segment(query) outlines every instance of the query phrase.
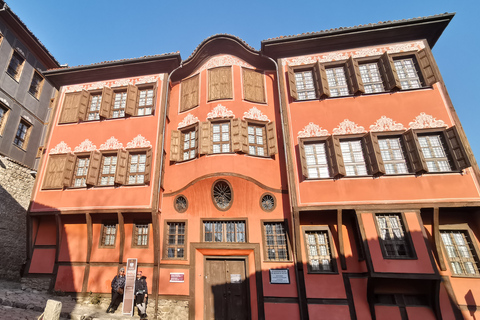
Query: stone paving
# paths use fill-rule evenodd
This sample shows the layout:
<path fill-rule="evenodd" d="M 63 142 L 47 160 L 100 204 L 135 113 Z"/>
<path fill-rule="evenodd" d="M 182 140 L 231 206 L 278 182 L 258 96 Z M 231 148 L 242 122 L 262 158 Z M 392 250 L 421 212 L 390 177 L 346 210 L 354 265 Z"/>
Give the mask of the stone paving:
<path fill-rule="evenodd" d="M 139 319 L 139 316 L 122 316 L 119 308 L 115 314 L 108 314 L 104 311 L 108 308 L 108 299 L 103 299 L 99 305 L 93 305 L 87 301 L 81 302 L 67 295 L 62 296 L 50 294 L 44 291 L 40 291 L 28 289 L 22 289 L 21 282 L 0 279 L 0 320 L 36 320 L 42 314 L 48 299 L 58 300 L 62 302 L 62 309 L 61 320 L 69 319 L 78 320 L 126 320 Z M 149 306 L 148 314 L 153 315 L 153 309 Z M 153 320 L 153 317 L 148 318 Z"/>

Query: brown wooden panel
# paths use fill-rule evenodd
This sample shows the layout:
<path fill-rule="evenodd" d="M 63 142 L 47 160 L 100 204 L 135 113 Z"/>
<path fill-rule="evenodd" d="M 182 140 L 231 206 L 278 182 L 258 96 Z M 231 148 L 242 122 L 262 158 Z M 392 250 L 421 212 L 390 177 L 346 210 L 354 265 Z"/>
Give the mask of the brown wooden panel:
<path fill-rule="evenodd" d="M 423 156 L 417 136 L 413 129 L 411 129 L 406 132 L 403 135 L 405 143 L 406 152 L 412 169 L 415 173 L 420 173 L 428 171 L 426 162 Z"/>
<path fill-rule="evenodd" d="M 314 66 L 314 74 L 317 84 L 316 88 L 317 92 L 317 97 L 330 97 L 330 90 L 328 84 L 327 76 L 326 71 L 324 65 L 319 62 L 317 62 Z"/>
<path fill-rule="evenodd" d="M 448 146 L 450 150 L 450 153 L 456 169 L 461 170 L 471 166 L 471 164 L 469 160 L 465 149 L 458 134 L 458 132 L 455 126 L 446 129 L 446 138 Z"/>
<path fill-rule="evenodd" d="M 346 172 L 342 154 L 340 144 L 340 140 L 335 136 L 330 136 L 327 140 L 328 154 L 330 161 L 331 165 L 332 175 L 334 177 L 338 175 L 341 176 L 345 176 Z"/>
<path fill-rule="evenodd" d="M 190 78 L 182 81 L 181 86 L 181 100 L 180 111 L 185 111 L 197 106 L 199 102 L 199 76 L 198 74 Z"/>
<path fill-rule="evenodd" d="M 66 156 L 65 165 L 63 175 L 63 186 L 68 187 L 71 185 L 71 181 L 73 176 L 73 172 L 75 167 L 76 157 L 74 154 L 67 154 Z"/>
<path fill-rule="evenodd" d="M 433 57 L 431 54 L 430 50 L 424 49 L 417 52 L 418 60 L 426 86 L 430 86 L 439 81 L 440 81 L 440 77 L 437 72 L 434 61 Z"/>
<path fill-rule="evenodd" d="M 276 130 L 275 123 L 273 122 L 269 122 L 266 126 L 267 143 L 268 153 L 269 156 L 272 156 L 278 153 L 277 142 Z"/>
<path fill-rule="evenodd" d="M 113 100 L 113 90 L 109 87 L 105 86 L 102 90 L 102 95 L 99 113 L 100 116 L 104 118 L 108 118 L 110 116 L 110 112 Z"/>
<path fill-rule="evenodd" d="M 171 133 L 170 155 L 170 161 L 176 162 L 181 160 L 181 131 L 177 130 L 172 130 Z"/>
<path fill-rule="evenodd" d="M 208 70 L 208 81 L 209 79 L 208 88 L 208 99 L 209 101 L 221 99 L 229 99 L 233 98 L 232 73 L 232 67 L 229 66 L 225 67 L 221 67 Z"/>
<path fill-rule="evenodd" d="M 254 70 L 243 68 L 243 85 L 244 99 L 250 101 L 262 103 L 266 102 L 265 95 L 264 80 L 263 73 Z"/>
<path fill-rule="evenodd" d="M 363 138 L 366 154 L 366 163 L 368 166 L 368 172 L 373 175 L 385 174 L 385 169 L 377 137 L 370 132 L 363 137 Z"/>
<path fill-rule="evenodd" d="M 303 139 L 300 139 L 299 142 L 299 153 L 301 164 L 302 171 L 302 175 L 306 178 L 308 178 L 308 171 L 306 159 L 304 142 Z"/>
<path fill-rule="evenodd" d="M 67 154 L 63 155 L 50 155 L 48 161 L 43 183 L 42 189 L 54 189 L 63 188 L 63 184 L 65 165 Z"/>
<path fill-rule="evenodd" d="M 130 85 L 130 83 L 127 87 L 127 96 L 125 110 L 125 114 L 133 116 L 136 115 L 136 110 L 138 94 L 138 88 L 134 85 Z"/>
<path fill-rule="evenodd" d="M 101 152 L 97 150 L 91 152 L 90 160 L 89 165 L 86 182 L 87 185 L 96 185 L 97 183 L 100 171 L 101 162 L 102 156 Z"/>
<path fill-rule="evenodd" d="M 79 93 L 78 104 L 78 114 L 77 116 L 79 120 L 85 120 L 88 108 L 90 98 L 90 94 L 88 91 L 84 90 L 83 90 Z"/>
<path fill-rule="evenodd" d="M 204 121 L 206 122 L 201 122 L 200 127 L 200 143 L 199 154 L 207 154 L 211 153 L 210 150 L 211 141 L 210 132 L 210 122 L 208 121 Z"/>
<path fill-rule="evenodd" d="M 78 109 L 79 93 L 66 93 L 65 96 L 62 111 L 60 118 L 59 123 L 73 123 L 78 121 Z"/>
<path fill-rule="evenodd" d="M 386 89 L 389 90 L 398 89 L 398 90 L 402 89 L 399 77 L 398 76 L 397 71 L 394 65 L 393 60 L 391 56 L 389 56 L 387 52 L 383 52 L 385 53 L 380 57 L 379 63 L 380 61 L 380 67 L 382 71 L 386 78 L 385 81 Z"/>
<path fill-rule="evenodd" d="M 117 153 L 117 165 L 114 182 L 117 184 L 121 184 L 122 185 L 126 183 L 127 170 L 128 162 L 128 151 L 121 149 L 119 149 Z"/>
<path fill-rule="evenodd" d="M 349 83 L 349 85 L 353 93 L 365 93 L 364 85 L 363 84 L 360 73 L 359 68 L 358 61 L 354 60 L 352 56 L 350 56 L 346 63 L 346 68 L 348 77 L 347 79 Z"/>
<path fill-rule="evenodd" d="M 150 182 L 151 175 L 152 157 L 152 150 L 151 148 L 146 151 L 146 160 L 145 167 L 144 182 L 146 183 Z"/>
<path fill-rule="evenodd" d="M 290 96 L 295 100 L 298 100 L 298 94 L 296 85 L 296 81 L 295 74 L 292 67 L 288 65 L 287 66 L 287 73 Z"/>

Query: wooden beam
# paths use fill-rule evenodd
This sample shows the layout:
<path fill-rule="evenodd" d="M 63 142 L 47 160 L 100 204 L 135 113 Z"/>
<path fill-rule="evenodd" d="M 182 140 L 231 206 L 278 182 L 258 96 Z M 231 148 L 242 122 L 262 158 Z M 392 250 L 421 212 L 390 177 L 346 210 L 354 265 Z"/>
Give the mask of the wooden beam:
<path fill-rule="evenodd" d="M 89 275 L 90 269 L 90 263 L 92 247 L 93 239 L 93 228 L 92 221 L 90 213 L 86 213 L 85 216 L 86 216 L 87 232 L 87 250 L 86 263 L 84 273 L 84 277 L 82 287 L 82 292 L 87 292 Z"/>
<path fill-rule="evenodd" d="M 342 211 L 341 209 L 337 209 L 337 232 L 339 248 L 339 254 L 342 271 L 347 269 L 346 263 L 344 246 L 343 235 L 343 220 Z"/>
<path fill-rule="evenodd" d="M 439 207 L 434 207 L 433 216 L 433 226 L 432 230 L 435 247 L 435 251 L 438 263 L 439 263 L 440 269 L 442 271 L 446 271 L 446 267 L 442 249 L 441 238 L 439 228 Z"/>
<path fill-rule="evenodd" d="M 160 243 L 160 239 L 159 222 L 157 210 L 152 210 L 152 225 L 153 237 L 154 263 L 153 272 L 152 287 L 152 291 L 155 303 L 155 309 L 154 316 L 157 317 L 158 311 L 159 287 L 159 263 Z"/>
<path fill-rule="evenodd" d="M 120 239 L 119 258 L 119 264 L 122 265 L 123 265 L 124 252 L 125 238 L 124 222 L 124 218 L 122 212 L 117 212 L 117 213 L 119 228 Z"/>

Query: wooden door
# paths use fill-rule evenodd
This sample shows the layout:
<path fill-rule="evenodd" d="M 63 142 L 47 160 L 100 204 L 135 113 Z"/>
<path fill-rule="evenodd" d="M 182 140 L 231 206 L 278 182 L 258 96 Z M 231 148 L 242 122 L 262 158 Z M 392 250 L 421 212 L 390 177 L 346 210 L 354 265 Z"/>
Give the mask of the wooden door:
<path fill-rule="evenodd" d="M 212 259 L 207 259 L 205 265 L 205 319 L 212 320 L 238 320 L 249 319 L 250 313 L 248 301 L 248 287 L 246 279 L 246 275 L 245 260 L 236 260 L 230 259 L 226 260 Z"/>

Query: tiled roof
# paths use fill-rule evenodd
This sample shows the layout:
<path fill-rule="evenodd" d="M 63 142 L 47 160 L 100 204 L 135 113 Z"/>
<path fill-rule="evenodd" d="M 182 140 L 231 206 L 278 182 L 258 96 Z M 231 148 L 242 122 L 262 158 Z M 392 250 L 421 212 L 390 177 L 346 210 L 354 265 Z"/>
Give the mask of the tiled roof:
<path fill-rule="evenodd" d="M 237 36 L 225 33 L 219 33 L 221 34 L 217 34 L 210 36 L 202 41 L 194 50 L 187 59 L 186 59 L 183 61 L 188 60 L 195 55 L 201 46 L 205 43 L 211 39 L 216 37 L 225 36 L 233 38 L 237 40 L 247 47 L 249 49 L 254 51 L 258 51 L 256 49 L 251 46 L 245 41 Z"/>
<path fill-rule="evenodd" d="M 438 18 L 452 15 L 452 13 L 446 13 L 422 17 L 413 18 L 409 19 L 381 21 L 377 23 L 361 24 L 356 26 L 348 27 L 341 27 L 328 29 L 320 31 L 303 33 L 295 35 L 289 35 L 276 37 L 267 39 L 261 42 L 275 41 L 276 40 L 298 38 L 296 37 L 302 38 L 301 37 L 318 35 L 334 33 L 361 29 L 379 27 L 387 25 L 397 24 L 402 23 L 415 22 L 427 19 Z"/>

